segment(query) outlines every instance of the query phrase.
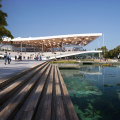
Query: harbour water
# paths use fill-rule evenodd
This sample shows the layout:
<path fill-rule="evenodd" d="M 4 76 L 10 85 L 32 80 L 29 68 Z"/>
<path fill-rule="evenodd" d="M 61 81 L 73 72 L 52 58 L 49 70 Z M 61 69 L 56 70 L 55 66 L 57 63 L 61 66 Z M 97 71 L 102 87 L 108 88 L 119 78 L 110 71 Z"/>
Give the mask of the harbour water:
<path fill-rule="evenodd" d="M 82 119 L 83 120 L 120 120 L 120 66 L 111 67 L 107 67 L 95 66 L 91 65 L 87 66 L 83 65 L 78 69 L 62 69 L 60 70 L 64 80 L 70 96 L 73 103 L 76 111 L 78 115 L 78 117 Z"/>

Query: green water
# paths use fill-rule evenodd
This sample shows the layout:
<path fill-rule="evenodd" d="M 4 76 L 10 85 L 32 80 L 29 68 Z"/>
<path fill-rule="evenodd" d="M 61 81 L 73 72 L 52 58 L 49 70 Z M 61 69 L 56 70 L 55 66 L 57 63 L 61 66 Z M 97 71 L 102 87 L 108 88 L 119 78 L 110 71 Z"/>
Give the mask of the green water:
<path fill-rule="evenodd" d="M 120 66 L 114 67 L 106 67 L 94 66 L 90 65 L 92 66 L 81 66 L 81 68 L 79 69 L 62 69 L 60 70 L 64 80 L 70 96 L 73 103 L 76 111 L 80 120 L 80 118 L 83 120 L 120 120 Z"/>

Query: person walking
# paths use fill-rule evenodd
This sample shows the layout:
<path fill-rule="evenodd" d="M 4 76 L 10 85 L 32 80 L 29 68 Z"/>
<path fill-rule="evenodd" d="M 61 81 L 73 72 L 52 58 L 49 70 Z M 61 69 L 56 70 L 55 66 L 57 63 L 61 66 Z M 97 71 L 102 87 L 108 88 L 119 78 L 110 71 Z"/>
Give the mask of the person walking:
<path fill-rule="evenodd" d="M 8 59 L 8 64 L 10 64 L 11 60 L 11 56 L 9 52 Z"/>
<path fill-rule="evenodd" d="M 5 66 L 6 65 L 8 57 L 7 52 L 5 52 L 4 57 L 5 64 L 4 62 Z"/>

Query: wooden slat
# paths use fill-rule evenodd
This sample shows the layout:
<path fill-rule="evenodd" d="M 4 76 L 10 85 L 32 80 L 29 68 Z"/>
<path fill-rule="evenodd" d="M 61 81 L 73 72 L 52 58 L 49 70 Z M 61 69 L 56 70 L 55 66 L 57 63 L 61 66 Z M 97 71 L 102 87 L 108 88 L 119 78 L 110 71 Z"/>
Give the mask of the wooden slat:
<path fill-rule="evenodd" d="M 55 74 L 54 72 L 55 76 L 55 83 L 56 97 L 56 102 L 55 100 L 56 108 L 56 120 L 66 120 L 66 118 L 64 110 L 62 98 L 60 86 L 58 75 L 56 67 L 55 68 Z"/>
<path fill-rule="evenodd" d="M 53 70 L 54 75 L 53 76 L 53 83 L 52 96 L 52 102 L 51 105 L 52 103 L 51 116 L 51 120 L 56 120 L 56 94 L 55 81 L 56 78 L 55 73 L 55 67 Z"/>
<path fill-rule="evenodd" d="M 69 94 L 67 90 L 66 86 L 64 82 L 60 72 L 58 68 L 57 69 L 59 76 L 59 80 L 61 85 L 61 89 L 63 96 L 64 105 L 65 109 L 67 115 L 66 115 L 68 120 L 79 120 L 73 105 L 71 100 L 69 96 Z"/>

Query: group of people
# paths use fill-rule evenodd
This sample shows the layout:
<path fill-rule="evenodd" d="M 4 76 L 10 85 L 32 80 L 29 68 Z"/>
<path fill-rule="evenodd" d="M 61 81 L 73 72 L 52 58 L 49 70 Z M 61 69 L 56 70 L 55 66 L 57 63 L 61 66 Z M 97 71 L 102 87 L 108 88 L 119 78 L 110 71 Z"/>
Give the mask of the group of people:
<path fill-rule="evenodd" d="M 4 58 L 5 64 L 4 62 L 5 66 L 7 63 L 7 61 L 9 65 L 11 61 L 11 56 L 9 52 L 9 54 L 6 52 L 5 51 Z"/>
<path fill-rule="evenodd" d="M 15 61 L 18 60 L 22 61 L 22 55 L 17 56 L 16 54 L 15 57 Z"/>
<path fill-rule="evenodd" d="M 39 57 L 37 54 L 37 57 L 36 55 L 34 59 L 38 61 L 39 59 L 41 61 L 42 60 L 42 56 L 40 55 Z"/>
<path fill-rule="evenodd" d="M 4 58 L 4 62 L 5 60 L 4 64 L 6 65 L 7 63 L 10 64 L 11 60 L 11 54 L 9 52 L 9 54 L 6 52 L 5 51 Z M 18 54 L 20 55 L 15 55 L 15 61 L 19 60 L 20 62 L 22 59 L 22 54 Z M 42 60 L 42 56 L 41 55 L 37 55 L 34 57 L 33 58 L 38 61 L 39 59 L 41 61 Z M 28 56 L 27 59 L 28 60 L 32 58 L 32 56 Z M 23 60 L 25 60 L 25 56 L 23 56 Z"/>

